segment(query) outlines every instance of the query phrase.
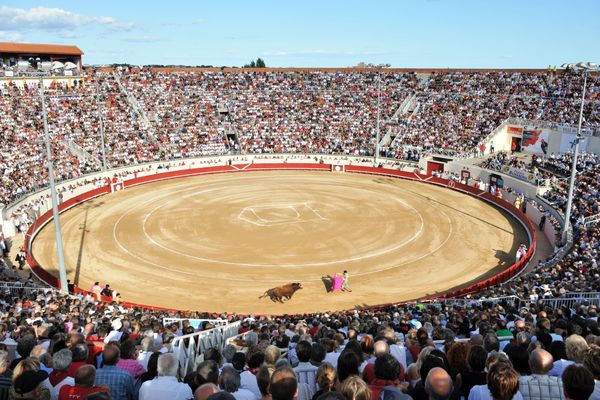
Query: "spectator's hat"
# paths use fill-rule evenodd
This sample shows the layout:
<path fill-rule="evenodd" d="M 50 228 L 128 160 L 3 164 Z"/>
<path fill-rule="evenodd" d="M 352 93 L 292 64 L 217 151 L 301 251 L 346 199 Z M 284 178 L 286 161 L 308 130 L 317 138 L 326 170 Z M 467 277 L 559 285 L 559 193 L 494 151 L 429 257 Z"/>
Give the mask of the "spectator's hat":
<path fill-rule="evenodd" d="M 113 330 L 117 330 L 117 331 L 121 329 L 122 327 L 122 321 L 120 318 L 116 318 L 118 319 L 113 320 L 111 324 Z"/>
<path fill-rule="evenodd" d="M 16 393 L 22 395 L 30 392 L 34 390 L 37 386 L 48 378 L 48 373 L 42 370 L 38 371 L 33 371 L 29 370 L 24 372 L 15 380 L 14 385 L 14 389 Z"/>

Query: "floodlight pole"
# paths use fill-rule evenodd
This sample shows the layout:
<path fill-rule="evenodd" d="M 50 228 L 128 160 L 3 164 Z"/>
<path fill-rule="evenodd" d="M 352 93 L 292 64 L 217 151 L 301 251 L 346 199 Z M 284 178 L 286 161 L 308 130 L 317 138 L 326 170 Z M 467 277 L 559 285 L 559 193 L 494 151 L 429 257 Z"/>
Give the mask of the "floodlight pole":
<path fill-rule="evenodd" d="M 102 165 L 102 172 L 106 172 L 107 168 L 106 153 L 104 133 L 103 117 L 101 108 L 100 97 L 99 92 L 96 86 L 96 96 L 98 108 L 99 122 L 100 133 L 101 139 L 101 143 Z"/>
<path fill-rule="evenodd" d="M 51 150 L 51 146 L 48 127 L 47 114 L 45 101 L 43 75 L 40 78 L 40 92 L 42 107 L 45 141 L 47 157 L 47 166 L 49 177 L 52 207 L 54 222 L 59 269 L 60 289 L 61 293 L 68 293 L 68 285 L 66 272 L 62 238 L 61 227 L 58 209 L 58 202 L 54 178 L 54 171 Z"/>
<path fill-rule="evenodd" d="M 380 150 L 380 114 L 381 92 L 381 74 L 379 71 L 378 76 L 378 83 L 377 90 L 378 94 L 377 101 L 377 109 L 376 132 L 376 140 L 374 160 L 377 167 L 378 163 L 378 159 Z"/>
<path fill-rule="evenodd" d="M 571 213 L 573 194 L 577 169 L 576 167 L 580 140 L 581 140 L 581 131 L 586 90 L 587 78 L 587 70 L 584 70 L 584 83 L 579 116 L 577 132 L 575 143 L 573 159 L 571 170 L 571 174 L 569 186 L 567 204 L 565 214 L 565 218 L 562 236 L 562 244 L 566 243 L 567 239 L 567 234 L 570 224 Z"/>

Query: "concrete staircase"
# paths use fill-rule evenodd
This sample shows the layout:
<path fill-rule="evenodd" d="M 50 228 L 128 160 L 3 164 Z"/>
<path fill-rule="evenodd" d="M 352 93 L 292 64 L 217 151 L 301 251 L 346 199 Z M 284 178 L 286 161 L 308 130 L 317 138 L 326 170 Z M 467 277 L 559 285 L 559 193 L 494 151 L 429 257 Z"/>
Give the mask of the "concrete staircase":
<path fill-rule="evenodd" d="M 92 155 L 72 140 L 68 139 L 60 142 L 69 149 L 69 151 L 79 159 L 83 161 L 90 162 L 96 165 L 100 166 L 102 165 L 102 161 Z"/>

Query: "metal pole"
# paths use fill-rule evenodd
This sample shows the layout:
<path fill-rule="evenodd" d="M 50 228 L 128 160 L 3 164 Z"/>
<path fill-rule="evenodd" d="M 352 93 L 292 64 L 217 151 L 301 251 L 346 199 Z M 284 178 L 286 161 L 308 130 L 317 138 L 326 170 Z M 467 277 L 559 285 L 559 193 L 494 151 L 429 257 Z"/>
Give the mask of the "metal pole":
<path fill-rule="evenodd" d="M 64 293 L 68 293 L 68 287 L 63 248 L 60 220 L 58 210 L 58 203 L 54 178 L 54 171 L 51 151 L 51 147 L 48 127 L 47 114 L 45 102 L 43 77 L 40 77 L 40 93 L 42 105 L 45 141 L 47 157 L 47 166 L 49 178 L 52 206 L 55 229 L 56 242 L 58 258 L 60 285 L 60 291 Z"/>
<path fill-rule="evenodd" d="M 100 129 L 101 141 L 102 166 L 102 170 L 104 173 L 107 169 L 106 153 L 104 133 L 103 119 L 102 112 L 100 104 L 100 98 L 98 90 L 96 89 L 97 99 L 99 119 L 99 125 Z"/>
<path fill-rule="evenodd" d="M 380 150 L 379 145 L 380 147 L 379 141 L 380 143 L 380 113 L 381 91 L 381 73 L 379 73 L 378 76 L 378 85 L 377 110 L 376 133 L 376 142 L 374 159 L 376 166 L 378 163 L 378 159 Z"/>
<path fill-rule="evenodd" d="M 574 151 L 568 195 L 567 205 L 565 213 L 565 220 L 562 235 L 562 240 L 563 244 L 566 243 L 567 238 L 567 234 L 570 224 L 571 211 L 574 187 L 575 185 L 575 178 L 577 171 L 576 167 L 579 147 L 579 143 L 581 139 L 581 131 L 586 90 L 587 78 L 587 71 L 584 71 L 584 83 L 582 96 L 579 116 L 577 132 Z"/>

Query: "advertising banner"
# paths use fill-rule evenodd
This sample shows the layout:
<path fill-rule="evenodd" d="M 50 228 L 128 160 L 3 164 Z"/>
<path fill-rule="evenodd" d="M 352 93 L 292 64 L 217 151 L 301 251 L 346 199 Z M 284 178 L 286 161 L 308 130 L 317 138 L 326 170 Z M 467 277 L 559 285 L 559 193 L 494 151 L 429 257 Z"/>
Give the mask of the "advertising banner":
<path fill-rule="evenodd" d="M 523 130 L 523 134 L 521 146 L 522 151 L 528 153 L 532 154 L 545 155 L 547 154 L 549 137 L 549 131 L 546 129 L 537 129 L 533 130 Z"/>
<path fill-rule="evenodd" d="M 510 124 L 507 128 L 507 133 L 514 136 L 521 136 L 523 132 L 523 128 L 518 126 L 510 126 Z"/>
<path fill-rule="evenodd" d="M 502 172 L 515 178 L 528 182 L 532 184 L 537 184 L 537 179 L 535 175 L 527 171 L 521 170 L 521 169 L 506 165 L 503 167 Z"/>

